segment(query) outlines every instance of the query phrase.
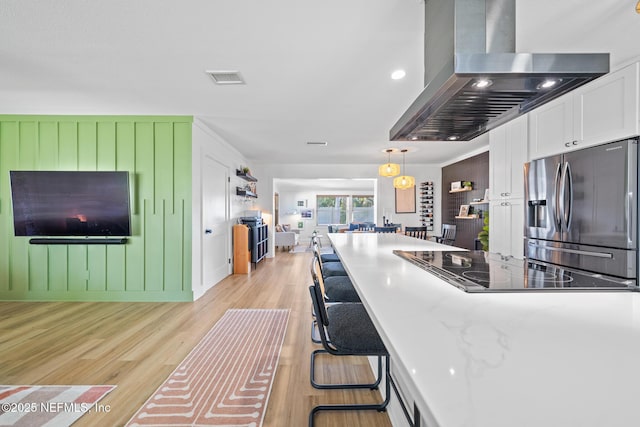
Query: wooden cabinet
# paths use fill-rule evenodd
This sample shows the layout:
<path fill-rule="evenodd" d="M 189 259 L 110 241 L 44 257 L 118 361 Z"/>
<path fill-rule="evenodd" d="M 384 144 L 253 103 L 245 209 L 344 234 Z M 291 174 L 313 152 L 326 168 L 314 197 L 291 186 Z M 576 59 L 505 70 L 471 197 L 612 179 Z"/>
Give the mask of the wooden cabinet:
<path fill-rule="evenodd" d="M 490 200 L 524 197 L 524 164 L 527 160 L 528 124 L 527 116 L 522 116 L 491 131 L 489 135 L 490 141 L 490 148 L 489 153 L 490 169 Z"/>
<path fill-rule="evenodd" d="M 524 199 L 519 198 L 515 199 L 490 201 L 489 232 L 489 252 L 498 253 L 505 256 L 512 256 L 516 258 L 524 258 L 523 244 L 524 228 Z"/>
<path fill-rule="evenodd" d="M 249 246 L 249 241 L 250 237 L 249 234 L 250 228 L 243 224 L 237 224 L 232 227 L 233 233 L 233 256 L 234 260 L 233 265 L 233 270 L 234 274 L 248 274 L 250 267 L 250 258 L 251 254 Z"/>
<path fill-rule="evenodd" d="M 233 226 L 233 236 L 234 274 L 245 274 L 249 272 L 251 262 L 255 265 L 267 256 L 268 249 L 268 228 L 267 224 L 248 226 L 244 224 L 237 224 Z"/>
<path fill-rule="evenodd" d="M 529 159 L 535 159 L 630 137 L 640 134 L 639 119 L 639 71 L 640 63 L 635 63 L 600 78 L 562 97 L 540 107 L 529 113 Z"/>

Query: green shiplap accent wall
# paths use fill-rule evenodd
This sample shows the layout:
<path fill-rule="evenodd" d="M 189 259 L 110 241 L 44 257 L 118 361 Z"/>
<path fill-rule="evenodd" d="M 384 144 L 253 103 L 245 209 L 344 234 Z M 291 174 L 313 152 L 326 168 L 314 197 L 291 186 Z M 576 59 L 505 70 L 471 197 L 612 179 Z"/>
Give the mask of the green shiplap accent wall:
<path fill-rule="evenodd" d="M 148 301 L 191 301 L 193 297 L 191 285 L 191 223 L 192 187 L 191 178 L 192 116 L 28 116 L 0 115 L 0 300 Z M 14 237 L 9 176 L 9 170 L 114 170 L 130 172 L 131 191 L 132 235 L 126 245 L 30 245 L 27 237 Z"/>

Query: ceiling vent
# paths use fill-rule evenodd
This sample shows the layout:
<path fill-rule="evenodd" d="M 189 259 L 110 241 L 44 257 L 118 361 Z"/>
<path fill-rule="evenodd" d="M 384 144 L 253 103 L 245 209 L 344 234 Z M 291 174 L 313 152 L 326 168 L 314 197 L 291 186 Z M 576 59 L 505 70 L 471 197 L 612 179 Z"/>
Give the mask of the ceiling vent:
<path fill-rule="evenodd" d="M 221 85 L 246 84 L 241 74 L 237 71 L 218 71 L 206 70 L 207 74 L 209 74 L 215 83 Z"/>
<path fill-rule="evenodd" d="M 308 145 L 314 146 L 326 146 L 329 144 L 325 141 L 309 141 L 305 143 Z"/>

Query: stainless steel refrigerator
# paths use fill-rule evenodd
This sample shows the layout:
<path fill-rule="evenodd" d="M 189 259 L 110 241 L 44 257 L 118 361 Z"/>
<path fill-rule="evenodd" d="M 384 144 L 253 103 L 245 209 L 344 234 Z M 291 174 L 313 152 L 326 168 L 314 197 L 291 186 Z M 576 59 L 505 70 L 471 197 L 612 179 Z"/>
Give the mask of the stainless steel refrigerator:
<path fill-rule="evenodd" d="M 637 279 L 638 252 L 637 205 L 638 178 L 637 139 L 630 139 L 584 149 L 538 160 L 525 164 L 525 253 L 528 259 L 584 270 L 595 273 L 629 279 Z"/>

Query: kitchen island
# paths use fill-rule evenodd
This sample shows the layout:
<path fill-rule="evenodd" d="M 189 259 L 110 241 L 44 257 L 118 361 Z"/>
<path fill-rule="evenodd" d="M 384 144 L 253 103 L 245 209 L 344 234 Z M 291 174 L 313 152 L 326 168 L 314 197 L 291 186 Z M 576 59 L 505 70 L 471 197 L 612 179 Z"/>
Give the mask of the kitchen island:
<path fill-rule="evenodd" d="M 342 261 L 390 354 L 393 376 L 415 403 L 428 427 L 588 427 L 622 427 L 640 425 L 640 417 L 636 409 L 636 390 L 640 385 L 640 295 L 636 292 L 537 292 L 474 294 L 466 293 L 393 254 L 392 250 L 451 250 L 455 248 L 397 234 L 377 233 L 329 234 L 332 244 Z"/>

